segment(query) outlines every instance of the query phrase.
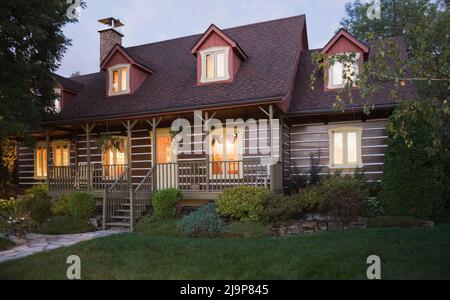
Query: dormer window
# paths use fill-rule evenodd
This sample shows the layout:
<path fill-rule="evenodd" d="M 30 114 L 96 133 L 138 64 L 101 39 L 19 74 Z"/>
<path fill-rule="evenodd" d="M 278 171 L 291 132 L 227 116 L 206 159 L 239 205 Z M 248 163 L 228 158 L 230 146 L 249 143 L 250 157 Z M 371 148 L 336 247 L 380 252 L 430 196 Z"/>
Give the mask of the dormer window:
<path fill-rule="evenodd" d="M 130 93 L 130 65 L 126 64 L 118 65 L 112 67 L 108 69 L 109 71 L 109 96 L 119 95 L 126 94 Z"/>
<path fill-rule="evenodd" d="M 328 89 L 336 89 L 345 87 L 347 81 L 351 80 L 355 85 L 359 72 L 359 67 L 357 62 L 361 53 L 357 53 L 355 59 L 353 63 L 344 63 L 336 61 L 331 65 L 329 67 L 329 72 Z M 341 53 L 337 55 L 349 55 L 349 53 Z"/>
<path fill-rule="evenodd" d="M 202 61 L 202 71 L 201 82 L 204 83 L 227 80 L 230 78 L 229 71 L 228 63 L 229 51 L 230 47 L 217 47 L 206 49 L 200 52 Z"/>
<path fill-rule="evenodd" d="M 57 113 L 61 112 L 62 106 L 61 104 L 62 92 L 60 88 L 56 88 L 55 87 L 54 92 L 57 96 L 54 101 L 55 112 Z"/>

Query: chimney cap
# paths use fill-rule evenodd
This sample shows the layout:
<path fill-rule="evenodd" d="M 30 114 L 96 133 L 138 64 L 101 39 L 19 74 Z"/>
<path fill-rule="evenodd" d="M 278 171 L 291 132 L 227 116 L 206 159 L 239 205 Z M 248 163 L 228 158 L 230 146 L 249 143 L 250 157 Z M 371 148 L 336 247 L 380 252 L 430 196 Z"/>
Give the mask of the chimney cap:
<path fill-rule="evenodd" d="M 111 17 L 108 18 L 100 19 L 99 18 L 98 22 L 109 26 L 113 28 L 116 28 L 124 26 L 124 24 L 118 19 Z"/>

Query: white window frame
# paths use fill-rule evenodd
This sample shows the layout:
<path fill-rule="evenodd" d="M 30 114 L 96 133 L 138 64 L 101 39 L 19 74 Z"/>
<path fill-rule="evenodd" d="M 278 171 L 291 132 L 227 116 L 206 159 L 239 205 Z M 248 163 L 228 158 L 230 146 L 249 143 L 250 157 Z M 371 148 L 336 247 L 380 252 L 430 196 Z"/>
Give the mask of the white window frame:
<path fill-rule="evenodd" d="M 330 89 L 337 89 L 344 88 L 346 84 L 346 83 L 343 77 L 343 73 L 341 74 L 342 76 L 342 84 L 335 85 L 331 82 L 333 82 L 333 69 L 337 63 L 343 65 L 343 71 L 345 71 L 345 66 L 340 62 L 335 62 L 335 64 L 329 66 L 328 69 L 328 84 L 327 88 Z M 359 72 L 359 67 L 358 62 L 360 57 L 360 53 L 356 53 L 355 61 L 353 64 L 353 68 L 355 80 L 354 81 L 358 78 Z M 350 55 L 353 53 L 339 53 L 334 56 L 341 55 Z M 356 86 L 355 81 L 352 86 Z"/>
<path fill-rule="evenodd" d="M 70 141 L 66 140 L 59 140 L 61 141 L 56 141 L 52 142 L 52 148 L 53 166 L 60 167 L 66 167 L 70 166 L 71 162 L 71 145 Z M 64 165 L 63 157 L 61 157 L 61 165 L 56 165 L 56 148 L 57 146 L 61 146 L 62 147 L 67 146 L 68 152 L 68 165 Z"/>
<path fill-rule="evenodd" d="M 121 95 L 125 94 L 129 94 L 131 90 L 130 89 L 130 73 L 131 65 L 129 64 L 118 64 L 108 68 L 109 86 L 108 96 L 112 96 Z M 123 91 L 114 92 L 113 85 L 113 75 L 114 71 L 120 70 L 124 68 L 126 68 L 127 76 L 126 85 L 126 89 Z M 119 82 L 121 82 L 121 72 L 119 72 Z"/>
<path fill-rule="evenodd" d="M 225 81 L 230 79 L 229 68 L 229 55 L 230 47 L 213 47 L 200 51 L 201 59 L 201 78 L 200 83 L 207 83 L 221 81 Z M 215 67 L 215 72 L 217 75 L 217 53 L 224 53 L 224 62 L 225 68 L 224 72 L 225 76 L 221 77 L 207 78 L 206 67 L 206 57 L 209 55 L 215 55 L 214 63 Z"/>
<path fill-rule="evenodd" d="M 224 139 L 226 136 L 227 127 L 223 128 L 219 128 L 211 130 L 208 137 L 209 149 L 209 153 L 206 154 L 209 155 L 209 163 L 210 161 L 209 169 L 209 173 L 210 179 L 232 179 L 237 178 L 242 179 L 244 175 L 243 164 L 244 142 L 244 130 L 241 128 L 237 128 L 237 138 L 235 143 L 237 143 L 237 161 L 241 162 L 238 167 L 238 174 L 227 174 L 224 167 L 221 174 L 213 174 L 213 166 L 214 162 L 212 157 L 213 153 L 213 147 L 212 143 L 213 141 L 212 137 L 215 135 L 220 135 L 221 130 L 223 135 Z M 227 157 L 226 149 L 226 145 L 227 144 L 223 143 L 223 150 L 222 152 L 223 162 L 227 162 L 229 161 Z"/>
<path fill-rule="evenodd" d="M 362 155 L 362 146 L 361 148 L 362 140 L 362 135 L 363 127 L 337 127 L 335 128 L 331 128 L 328 130 L 329 138 L 329 169 L 344 169 L 348 168 L 352 169 L 357 168 L 363 168 Z M 334 133 L 343 133 L 343 164 L 336 164 L 334 161 Z M 357 163 L 348 163 L 348 146 L 347 139 L 348 133 L 356 133 L 356 147 Z"/>
<path fill-rule="evenodd" d="M 54 88 L 54 93 L 58 95 L 58 96 L 55 100 L 54 105 L 55 103 L 55 111 L 56 113 L 60 113 L 62 109 L 61 101 L 62 99 L 62 89 L 60 88 Z"/>

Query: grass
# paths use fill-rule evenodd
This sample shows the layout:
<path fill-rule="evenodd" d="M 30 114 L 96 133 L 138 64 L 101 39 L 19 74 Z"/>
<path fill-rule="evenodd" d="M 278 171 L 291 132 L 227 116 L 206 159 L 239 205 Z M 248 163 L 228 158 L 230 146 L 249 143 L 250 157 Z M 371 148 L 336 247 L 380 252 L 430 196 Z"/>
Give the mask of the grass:
<path fill-rule="evenodd" d="M 95 231 L 94 227 L 86 221 L 71 217 L 54 217 L 46 223 L 38 227 L 37 233 L 49 235 L 69 234 L 73 234 L 89 232 Z"/>
<path fill-rule="evenodd" d="M 382 279 L 450 279 L 450 224 L 442 223 L 431 229 L 409 228 L 378 228 L 340 232 L 325 232 L 297 237 L 252 239 L 241 240 L 235 239 L 192 239 L 180 237 L 175 229 L 175 220 L 158 222 L 148 220 L 144 225 L 140 224 L 136 234 L 121 234 L 86 242 L 67 248 L 63 248 L 0 264 L 0 279 L 65 279 L 67 256 L 75 254 L 81 257 L 82 279 L 229 279 L 366 279 L 367 257 L 374 254 L 379 255 L 382 262 Z"/>
<path fill-rule="evenodd" d="M 8 239 L 0 237 L 0 251 L 3 251 L 8 250 L 14 247 L 14 243 Z"/>

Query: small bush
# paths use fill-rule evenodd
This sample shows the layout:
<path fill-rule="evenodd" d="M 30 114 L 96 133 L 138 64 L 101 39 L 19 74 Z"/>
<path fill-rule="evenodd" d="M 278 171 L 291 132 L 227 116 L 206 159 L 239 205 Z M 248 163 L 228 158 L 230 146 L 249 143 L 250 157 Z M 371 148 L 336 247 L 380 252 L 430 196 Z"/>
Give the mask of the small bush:
<path fill-rule="evenodd" d="M 363 209 L 363 215 L 366 217 L 376 217 L 381 216 L 383 212 L 382 209 L 380 201 L 377 198 L 373 197 L 368 197 L 365 202 Z"/>
<path fill-rule="evenodd" d="M 264 224 L 257 222 L 248 222 L 246 223 L 236 222 L 228 225 L 228 231 L 227 236 L 232 238 L 255 239 L 259 239 L 264 238 L 269 236 L 268 228 Z"/>
<path fill-rule="evenodd" d="M 240 186 L 238 187 L 227 189 L 220 195 L 217 201 L 218 209 L 219 213 L 223 216 L 229 217 L 244 222 L 258 221 L 258 216 L 257 212 L 262 208 L 262 201 L 264 196 L 270 194 L 269 190 L 263 187 Z"/>
<path fill-rule="evenodd" d="M 372 228 L 379 227 L 414 227 L 419 226 L 419 222 L 415 218 L 407 216 L 379 216 L 381 217 L 370 218 L 369 220 L 368 227 Z"/>
<path fill-rule="evenodd" d="M 355 178 L 350 176 L 330 176 L 321 182 L 319 190 L 320 196 L 323 200 L 323 210 L 331 216 L 345 220 L 343 221 L 351 220 L 361 215 L 363 210 L 364 204 L 367 198 L 367 191 L 362 182 Z"/>
<path fill-rule="evenodd" d="M 26 191 L 26 195 L 16 203 L 20 214 L 29 214 L 33 220 L 40 224 L 46 222 L 51 216 L 51 201 L 48 195 L 48 188 L 44 185 L 36 185 Z"/>
<path fill-rule="evenodd" d="M 66 195 L 60 195 L 57 200 L 53 203 L 52 208 L 52 212 L 54 216 L 70 216 L 71 214 L 69 207 L 69 205 L 70 197 Z"/>
<path fill-rule="evenodd" d="M 317 186 L 311 186 L 305 189 L 300 191 L 299 194 L 293 196 L 298 202 L 301 210 L 306 213 L 317 213 L 322 211 L 324 206 L 324 199 L 320 193 L 320 186 L 316 185 Z"/>
<path fill-rule="evenodd" d="M 258 209 L 257 215 L 259 220 L 265 224 L 272 224 L 276 223 L 280 221 L 284 221 L 295 218 L 300 215 L 301 211 L 301 207 L 297 197 L 294 196 L 284 197 L 272 194 L 268 194 L 263 197 L 262 201 L 262 205 L 260 209 Z"/>
<path fill-rule="evenodd" d="M 75 234 L 80 233 L 91 232 L 95 231 L 95 228 L 85 220 L 72 217 L 68 216 L 62 216 L 56 217 L 51 219 L 46 223 L 38 227 L 38 232 L 41 234 L 51 235 L 68 234 Z"/>
<path fill-rule="evenodd" d="M 154 210 L 154 214 L 156 218 L 163 219 L 168 219 L 176 217 L 176 206 L 179 201 L 182 200 L 182 193 L 177 189 L 172 188 L 158 191 L 154 194 L 152 198 L 152 202 Z"/>
<path fill-rule="evenodd" d="M 216 237 L 224 235 L 226 231 L 226 226 L 223 221 L 220 217 L 217 211 L 215 204 L 209 204 L 190 214 L 186 216 L 177 223 L 179 230 L 185 235 L 191 237 Z"/>
<path fill-rule="evenodd" d="M 78 192 L 71 195 L 69 201 L 68 206 L 71 214 L 74 218 L 78 218 L 83 220 L 87 220 L 95 215 L 96 202 L 93 195 L 88 193 Z"/>

